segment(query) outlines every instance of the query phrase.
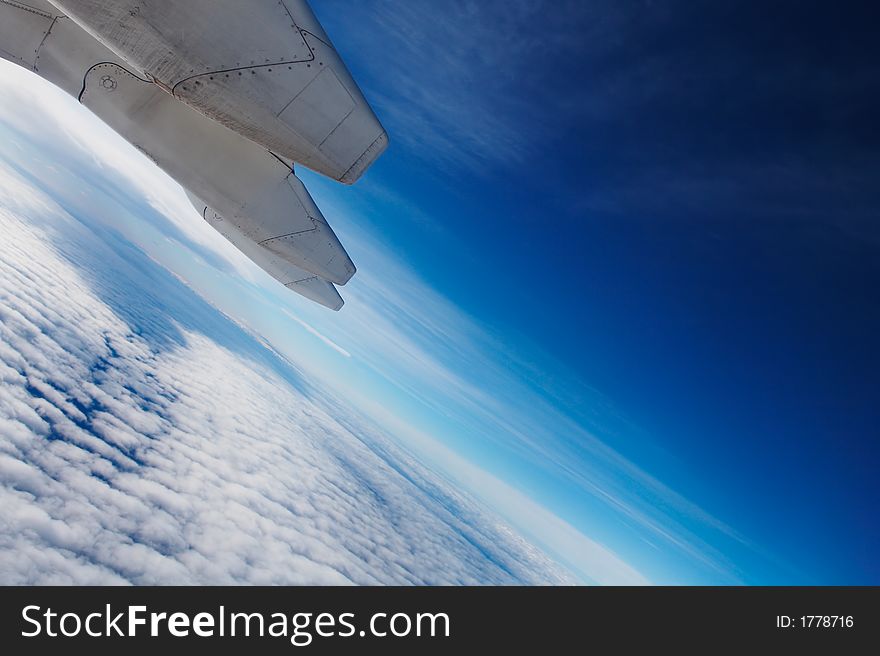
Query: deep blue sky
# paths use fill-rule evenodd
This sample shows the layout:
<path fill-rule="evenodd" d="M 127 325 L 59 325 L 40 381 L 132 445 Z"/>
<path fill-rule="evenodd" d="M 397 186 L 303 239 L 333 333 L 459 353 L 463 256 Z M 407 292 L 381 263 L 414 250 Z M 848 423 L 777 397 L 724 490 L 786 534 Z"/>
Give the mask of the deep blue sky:
<path fill-rule="evenodd" d="M 612 402 L 645 439 L 601 434 L 607 443 L 773 555 L 750 582 L 880 583 L 880 529 L 877 522 L 880 407 L 880 226 L 880 60 L 875 34 L 880 11 L 865 3 L 758 2 L 474 2 L 313 0 L 313 7 L 392 135 L 393 147 L 356 189 L 374 209 L 369 227 L 430 284 L 483 324 L 502 342 L 534 344 Z M 389 211 L 388 190 L 393 190 L 396 211 Z M 589 414 L 574 401 L 570 412 Z"/>
<path fill-rule="evenodd" d="M 347 305 L 337 314 L 288 293 L 204 224 L 176 183 L 69 96 L 9 64 L 0 71 L 0 156 L 15 170 L 119 244 L 130 243 L 291 363 L 337 414 L 336 402 L 380 431 L 405 453 L 487 508 L 495 517 L 587 583 L 880 583 L 878 512 L 880 275 L 879 56 L 872 44 L 880 12 L 858 4 L 489 0 L 312 0 L 314 8 L 391 134 L 392 147 L 356 186 L 346 188 L 298 166 L 298 172 L 359 267 L 358 275 L 342 290 Z M 414 508 L 405 517 L 414 527 L 425 518 Z"/>

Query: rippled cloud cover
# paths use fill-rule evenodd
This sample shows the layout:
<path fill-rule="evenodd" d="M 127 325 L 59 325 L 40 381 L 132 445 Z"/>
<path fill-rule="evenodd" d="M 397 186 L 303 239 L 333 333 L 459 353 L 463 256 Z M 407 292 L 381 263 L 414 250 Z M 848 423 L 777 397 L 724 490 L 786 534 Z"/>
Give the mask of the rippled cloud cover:
<path fill-rule="evenodd" d="M 206 583 L 359 584 L 558 583 L 572 580 L 564 571 L 482 507 L 421 466 L 369 422 L 306 381 L 295 366 L 192 292 L 178 279 L 100 223 L 73 215 L 7 160 L 0 169 L 0 350 L 0 583 L 44 583 Z M 80 189 L 79 194 L 101 195 L 100 189 Z"/>

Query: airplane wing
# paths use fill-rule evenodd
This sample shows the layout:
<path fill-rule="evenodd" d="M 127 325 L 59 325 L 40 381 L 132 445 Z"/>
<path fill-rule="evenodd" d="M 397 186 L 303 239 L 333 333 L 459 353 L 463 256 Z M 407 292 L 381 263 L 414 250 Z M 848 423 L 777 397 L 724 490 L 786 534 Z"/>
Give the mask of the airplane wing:
<path fill-rule="evenodd" d="M 333 284 L 318 276 L 293 265 L 251 240 L 215 210 L 187 189 L 187 194 L 194 207 L 208 224 L 214 228 L 240 251 L 284 286 L 336 312 L 343 306 L 344 302 Z"/>
<path fill-rule="evenodd" d="M 0 57 L 30 69 L 34 68 L 40 44 L 53 24 L 55 17 L 55 8 L 44 0 L 38 0 L 29 4 L 7 0 L 0 0 Z"/>
<path fill-rule="evenodd" d="M 272 151 L 345 183 L 352 184 L 388 146 L 388 136 L 305 0 L 85 0 L 51 0 L 55 5 L 135 69 L 144 73 L 192 107 Z"/>
<path fill-rule="evenodd" d="M 102 63 L 92 67 L 84 77 L 80 101 L 130 142 L 143 151 L 181 184 L 234 223 L 247 237 L 295 265 L 338 284 L 345 284 L 355 272 L 354 265 L 303 185 L 285 162 L 253 142 L 201 114 L 118 64 Z"/>
<path fill-rule="evenodd" d="M 351 182 L 384 150 L 385 133 L 304 0 L 237 2 L 218 0 L 99 2 L 91 0 L 0 0 L 0 55 L 33 71 L 70 93 L 179 182 L 193 196 L 201 214 L 233 244 L 288 288 L 334 310 L 343 305 L 334 284 L 344 285 L 355 272 L 355 266 L 292 167 L 294 162 L 312 167 L 344 182 Z M 233 71 L 220 61 L 233 56 L 248 63 Z M 269 50 L 279 50 L 277 61 L 266 56 Z M 283 71 L 276 71 L 278 61 L 287 62 Z"/>

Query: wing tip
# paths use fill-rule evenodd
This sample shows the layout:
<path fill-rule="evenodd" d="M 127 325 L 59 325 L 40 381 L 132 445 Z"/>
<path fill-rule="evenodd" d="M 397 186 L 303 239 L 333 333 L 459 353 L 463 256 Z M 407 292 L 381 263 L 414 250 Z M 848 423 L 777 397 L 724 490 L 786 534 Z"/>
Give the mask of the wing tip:
<path fill-rule="evenodd" d="M 328 281 L 317 276 L 304 280 L 295 282 L 285 283 L 284 286 L 291 291 L 307 299 L 333 311 L 338 312 L 344 306 L 345 302 L 334 285 Z"/>
<path fill-rule="evenodd" d="M 358 181 L 362 176 L 372 165 L 387 149 L 390 143 L 387 131 L 384 130 L 355 161 L 349 169 L 337 180 L 344 184 L 351 185 Z"/>

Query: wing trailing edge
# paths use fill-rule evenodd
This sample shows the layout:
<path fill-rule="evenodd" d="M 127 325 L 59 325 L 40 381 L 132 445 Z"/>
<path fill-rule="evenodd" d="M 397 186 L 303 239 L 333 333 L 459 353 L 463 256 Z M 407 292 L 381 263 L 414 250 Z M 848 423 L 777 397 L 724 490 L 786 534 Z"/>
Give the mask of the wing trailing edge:
<path fill-rule="evenodd" d="M 208 224 L 216 230 L 241 252 L 285 287 L 331 310 L 338 311 L 343 307 L 344 302 L 333 284 L 323 278 L 289 263 L 247 237 L 234 225 L 190 191 L 185 190 L 193 206 Z"/>

